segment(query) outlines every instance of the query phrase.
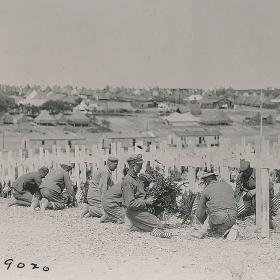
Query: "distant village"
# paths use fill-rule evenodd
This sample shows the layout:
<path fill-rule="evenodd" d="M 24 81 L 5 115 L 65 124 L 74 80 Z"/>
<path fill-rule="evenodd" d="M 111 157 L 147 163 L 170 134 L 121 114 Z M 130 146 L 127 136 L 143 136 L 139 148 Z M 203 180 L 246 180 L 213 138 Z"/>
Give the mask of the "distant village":
<path fill-rule="evenodd" d="M 191 145 L 205 147 L 218 146 L 222 134 L 217 127 L 223 125 L 232 125 L 234 121 L 229 117 L 228 113 L 242 106 L 258 109 L 261 105 L 265 109 L 278 111 L 280 100 L 280 90 L 272 88 L 263 89 L 261 95 L 261 90 L 235 90 L 231 88 L 222 88 L 209 90 L 193 89 L 139 88 L 111 87 L 107 86 L 103 89 L 91 89 L 68 86 L 63 87 L 57 86 L 21 86 L 0 85 L 0 111 L 3 131 L 2 144 L 0 143 L 2 149 L 15 148 L 10 146 L 12 141 L 7 140 L 4 144 L 5 130 L 14 125 L 18 128 L 17 133 L 25 132 L 18 142 L 19 147 L 25 149 L 32 148 L 37 149 L 41 146 L 49 150 L 52 145 L 71 146 L 85 144 L 87 136 L 80 129 L 77 133 L 74 129 L 65 129 L 65 127 L 81 128 L 86 127 L 91 132 L 102 136 L 101 142 L 104 149 L 109 149 L 112 142 L 121 142 L 125 148 L 142 143 L 147 146 L 154 142 L 158 141 L 158 137 L 152 128 L 140 131 L 117 132 L 112 128 L 108 117 L 122 117 L 152 114 L 165 124 L 168 129 L 166 140 L 170 146 L 175 146 L 183 148 Z M 253 116 L 243 118 L 244 125 L 258 125 L 260 121 L 260 116 L 258 112 Z M 280 120 L 277 114 L 265 114 L 264 119 L 264 124 L 270 124 Z M 64 126 L 64 130 L 55 130 L 50 128 Z M 6 137 L 11 137 L 16 133 L 6 132 Z"/>

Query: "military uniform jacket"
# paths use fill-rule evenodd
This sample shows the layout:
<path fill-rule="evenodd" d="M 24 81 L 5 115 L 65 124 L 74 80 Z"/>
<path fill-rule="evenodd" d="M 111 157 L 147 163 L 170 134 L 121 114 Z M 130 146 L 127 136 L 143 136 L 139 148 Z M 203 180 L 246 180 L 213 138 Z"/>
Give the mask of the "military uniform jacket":
<path fill-rule="evenodd" d="M 210 215 L 215 212 L 222 210 L 230 210 L 237 211 L 237 206 L 234 197 L 233 189 L 228 183 L 224 182 L 218 182 L 214 181 L 207 186 L 202 193 L 197 210 L 196 215 L 200 222 L 203 223 L 207 217 L 207 213 Z"/>
<path fill-rule="evenodd" d="M 121 184 L 120 182 L 114 185 L 110 188 L 109 188 L 107 192 L 106 191 L 102 198 L 102 203 L 104 203 L 107 205 L 114 205 L 115 203 L 119 205 L 123 204 L 122 203 L 122 193 Z"/>
<path fill-rule="evenodd" d="M 87 199 L 101 201 L 101 198 L 104 193 L 113 185 L 112 176 L 112 171 L 107 167 L 109 166 L 105 166 L 105 167 L 99 170 L 94 174 L 92 179 L 90 182 L 88 191 L 87 195 Z"/>
<path fill-rule="evenodd" d="M 50 172 L 45 178 L 43 183 L 41 184 L 40 189 L 43 188 L 47 188 L 55 191 L 59 193 L 62 193 L 65 188 L 71 197 L 73 198 L 75 197 L 75 193 L 72 184 L 70 177 L 68 172 L 63 169 L 64 168 L 59 167 L 59 168 Z"/>
<path fill-rule="evenodd" d="M 16 179 L 12 185 L 12 189 L 13 189 L 22 194 L 27 190 L 33 194 L 37 191 L 38 191 L 40 184 L 41 186 L 42 180 L 42 179 L 39 173 L 40 172 L 31 172 L 33 173 L 28 173 L 21 176 Z"/>
<path fill-rule="evenodd" d="M 132 174 L 130 170 L 123 180 L 121 184 L 123 201 L 123 206 L 129 210 L 136 210 L 147 209 L 147 207 L 145 201 L 146 193 L 144 189 L 143 183 L 138 179 L 137 175 Z"/>

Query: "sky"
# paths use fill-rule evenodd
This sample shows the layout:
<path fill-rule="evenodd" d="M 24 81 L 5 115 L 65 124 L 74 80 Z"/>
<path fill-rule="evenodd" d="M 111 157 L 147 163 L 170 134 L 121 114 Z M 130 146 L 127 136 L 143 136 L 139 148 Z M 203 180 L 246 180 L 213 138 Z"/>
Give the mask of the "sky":
<path fill-rule="evenodd" d="M 0 0 L 0 83 L 20 85 L 30 84 L 53 85 L 67 85 L 99 88 L 108 85 L 113 86 L 144 87 L 155 86 L 177 88 L 203 88 L 226 87 L 243 88 L 280 87 L 280 30 L 279 26 L 280 0 L 164 0 Z"/>

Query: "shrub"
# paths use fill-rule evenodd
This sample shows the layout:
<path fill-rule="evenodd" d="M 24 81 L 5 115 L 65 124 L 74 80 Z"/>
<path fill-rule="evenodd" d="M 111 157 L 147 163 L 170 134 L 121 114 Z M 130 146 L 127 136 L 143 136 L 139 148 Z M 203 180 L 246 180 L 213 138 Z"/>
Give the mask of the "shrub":
<path fill-rule="evenodd" d="M 165 211 L 167 213 L 174 214 L 178 213 L 178 206 L 176 200 L 177 196 L 181 194 L 181 189 L 177 186 L 175 178 L 172 174 L 166 178 L 158 171 L 151 168 L 146 172 L 153 176 L 155 182 L 152 187 L 147 190 L 147 194 L 152 196 L 156 199 L 153 204 L 149 210 L 158 217 L 161 213 Z"/>

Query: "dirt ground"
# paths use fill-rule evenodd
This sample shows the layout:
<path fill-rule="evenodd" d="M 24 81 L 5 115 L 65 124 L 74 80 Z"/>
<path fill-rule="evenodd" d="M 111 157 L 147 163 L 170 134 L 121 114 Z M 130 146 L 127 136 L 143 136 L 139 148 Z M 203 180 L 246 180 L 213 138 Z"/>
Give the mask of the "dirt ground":
<path fill-rule="evenodd" d="M 254 232 L 254 222 L 252 218 L 239 222 L 240 238 L 236 241 L 230 241 L 211 237 L 201 240 L 193 239 L 190 235 L 193 229 L 188 226 L 182 226 L 177 218 L 171 218 L 168 231 L 172 232 L 174 236 L 170 240 L 155 238 L 149 235 L 149 233 L 129 232 L 127 223 L 123 225 L 107 224 L 100 224 L 98 219 L 91 218 L 79 219 L 80 208 L 72 208 L 61 211 L 51 211 L 31 213 L 29 208 L 17 207 L 6 208 L 7 199 L 0 199 L 0 210 L 1 214 L 0 225 L 0 279 L 95 279 L 163 279 L 255 279 L 280 279 L 279 269 L 280 251 L 279 233 L 272 231 L 270 239 L 261 239 L 259 234 Z M 11 257 L 14 261 L 8 271 L 4 262 Z M 32 270 L 30 263 L 37 263 L 40 268 Z M 25 263 L 25 268 L 16 267 L 19 262 Z M 41 270 L 45 266 L 50 267 L 48 273 Z M 277 217 L 278 224 L 280 229 L 279 217 Z"/>

